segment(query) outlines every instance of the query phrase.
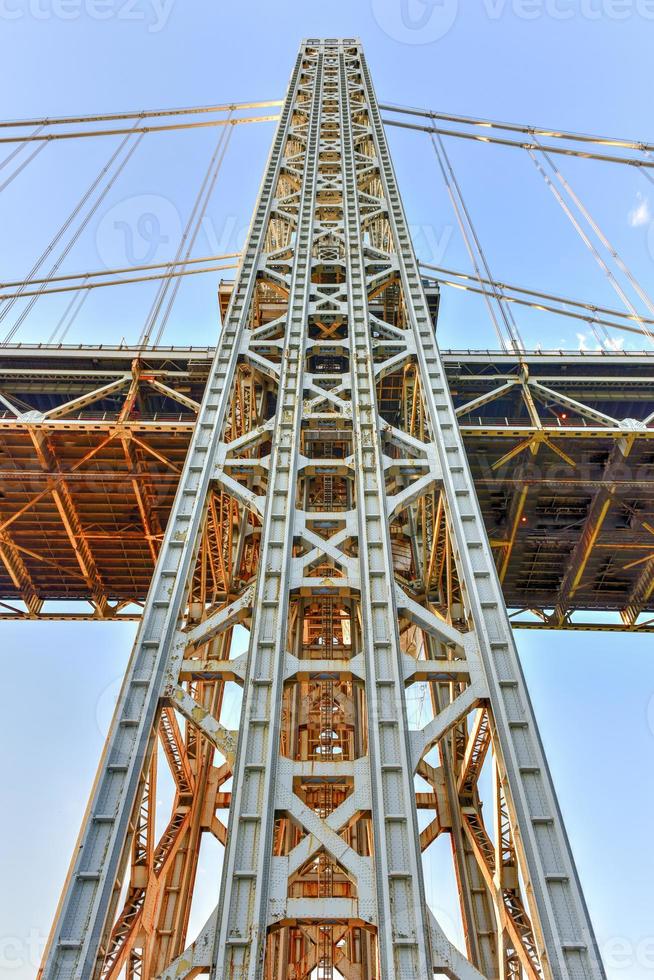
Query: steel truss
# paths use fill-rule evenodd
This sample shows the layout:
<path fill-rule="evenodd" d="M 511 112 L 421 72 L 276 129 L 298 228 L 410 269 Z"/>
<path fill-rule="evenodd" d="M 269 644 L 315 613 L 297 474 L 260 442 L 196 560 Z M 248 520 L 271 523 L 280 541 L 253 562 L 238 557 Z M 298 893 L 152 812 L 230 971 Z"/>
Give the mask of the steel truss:
<path fill-rule="evenodd" d="M 479 501 L 514 627 L 652 631 L 653 555 L 654 486 L 651 480 L 651 442 L 654 437 L 654 355 L 626 354 L 440 351 Z M 4 495 L 0 512 L 0 619 L 92 620 L 140 618 L 213 358 L 211 349 L 60 347 L 19 345 L 0 354 L 0 476 Z M 222 538 L 222 520 L 212 520 L 200 547 L 207 550 L 207 586 L 215 602 L 226 598 L 231 567 L 230 531 Z M 413 376 L 401 365 L 378 385 L 378 408 L 387 420 L 400 425 Z M 232 412 L 237 414 L 248 398 L 249 367 L 241 364 Z M 238 505 L 219 489 L 211 497 L 215 516 Z M 64 490 L 76 515 L 76 532 L 58 505 Z M 233 284 L 221 283 L 220 302 L 225 313 Z M 266 315 L 282 315 L 286 307 L 281 293 Z M 50 471 L 36 452 L 42 440 L 48 444 Z M 604 613 L 602 625 L 579 617 L 590 610 Z M 439 295 L 430 288 L 425 292 L 435 318 Z M 84 569 L 95 566 L 95 593 Z"/>
<path fill-rule="evenodd" d="M 368 69 L 357 40 L 309 40 L 302 44 L 283 106 L 242 263 L 161 548 L 144 614 L 40 974 L 44 978 L 212 978 L 424 980 L 435 972 L 455 978 L 596 978 L 604 976 L 527 693 L 435 337 Z M 421 854 L 444 832 L 451 838 L 466 939 L 466 958 L 449 942 L 425 901 Z M 195 941 L 184 948 L 201 836 L 211 832 L 225 847 L 218 908 Z M 177 787 L 170 822 L 157 840 L 152 802 L 162 755 Z M 238 734 L 220 722 L 225 683 L 241 684 L 244 702 Z M 383 380 L 400 370 L 405 377 L 400 418 L 384 417 Z M 407 690 L 426 683 L 431 699 L 431 720 L 418 728 L 407 704 Z M 484 821 L 480 776 L 490 773 L 495 815 L 491 826 Z M 239 624 L 250 630 L 249 650 L 238 656 L 233 631 Z"/>

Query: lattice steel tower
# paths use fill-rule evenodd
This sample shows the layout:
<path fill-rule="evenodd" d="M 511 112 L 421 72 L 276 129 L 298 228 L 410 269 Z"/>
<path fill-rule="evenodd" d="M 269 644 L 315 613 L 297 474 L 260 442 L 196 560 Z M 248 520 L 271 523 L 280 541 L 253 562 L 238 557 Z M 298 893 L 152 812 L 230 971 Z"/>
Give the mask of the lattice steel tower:
<path fill-rule="evenodd" d="M 436 343 L 433 312 L 419 273 L 368 69 L 358 40 L 307 40 L 301 47 L 284 102 L 242 261 L 132 655 L 42 967 L 42 978 L 191 977 L 280 980 L 341 977 L 354 980 L 422 980 L 436 973 L 454 977 L 600 978 L 604 975 L 515 648 Z M 443 833 L 451 839 L 468 958 L 451 945 L 426 904 L 421 854 Z M 217 909 L 194 943 L 185 940 L 200 845 L 204 833 L 214 834 L 225 848 Z M 156 761 L 165 756 L 176 784 L 173 811 L 164 833 L 155 837 Z M 227 681 L 244 689 L 239 732 L 228 731 L 219 718 Z M 408 694 L 418 683 L 428 695 L 422 728 Z M 249 629 L 249 650 L 235 656 L 235 627 Z M 483 813 L 480 785 L 491 786 L 491 814 Z"/>

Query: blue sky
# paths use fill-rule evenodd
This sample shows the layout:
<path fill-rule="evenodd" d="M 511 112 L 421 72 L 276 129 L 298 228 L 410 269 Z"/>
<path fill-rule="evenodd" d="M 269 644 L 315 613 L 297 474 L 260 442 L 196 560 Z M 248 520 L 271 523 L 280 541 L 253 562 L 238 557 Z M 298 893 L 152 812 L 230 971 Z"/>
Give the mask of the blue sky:
<path fill-rule="evenodd" d="M 208 3 L 185 0 L 0 0 L 3 55 L 0 71 L 0 118 L 23 118 L 280 98 L 302 36 L 361 36 L 380 99 L 464 114 L 651 140 L 651 51 L 654 38 L 654 4 L 649 0 L 491 0 L 475 2 L 405 0 L 404 19 L 400 0 Z M 647 980 L 654 972 L 651 883 L 654 872 L 649 825 L 654 803 L 651 760 L 654 743 L 654 668 L 648 636 L 524 633 L 517 638 L 589 905 L 612 979 Z M 0 837 L 0 977 L 26 980 L 36 972 L 35 951 L 48 929 L 97 762 L 116 684 L 126 662 L 134 629 L 128 625 L 2 624 L 6 697 L 0 727 L 0 755 L 7 790 Z M 525 155 L 514 150 L 451 141 L 448 148 L 496 278 L 615 306 L 617 299 Z M 213 130 L 147 136 L 60 270 L 73 272 L 170 258 L 217 137 Z M 0 196 L 1 279 L 22 278 L 117 145 L 110 139 L 49 144 Z M 654 263 L 650 184 L 637 172 L 601 163 L 565 160 L 561 168 L 643 284 L 650 288 Z M 419 257 L 466 272 L 470 267 L 426 138 L 394 131 L 389 135 Z M 197 255 L 238 249 L 246 228 L 273 128 L 264 125 L 236 130 L 197 247 Z M 136 341 L 156 289 L 147 284 L 97 292 L 89 297 L 66 339 L 72 343 Z M 200 275 L 184 280 L 165 338 L 170 343 L 209 344 L 217 334 L 215 279 Z M 457 291 L 444 296 L 439 336 L 443 347 L 494 347 L 495 340 L 482 303 Z M 570 349 L 593 342 L 572 322 L 521 312 L 517 317 L 527 344 Z M 41 342 L 50 335 L 68 300 L 59 296 L 39 301 L 15 339 Z M 429 895 L 447 917 L 452 882 L 438 876 L 438 857 L 428 873 Z M 13 313 L 0 326 L 2 337 L 13 321 Z M 204 873 L 212 879 L 211 856 Z"/>

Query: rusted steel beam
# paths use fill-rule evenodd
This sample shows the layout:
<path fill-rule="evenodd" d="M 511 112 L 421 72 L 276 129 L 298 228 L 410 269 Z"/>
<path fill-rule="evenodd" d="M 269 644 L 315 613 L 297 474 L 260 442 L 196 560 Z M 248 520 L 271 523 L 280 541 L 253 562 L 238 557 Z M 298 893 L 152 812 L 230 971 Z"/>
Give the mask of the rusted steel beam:
<path fill-rule="evenodd" d="M 86 581 L 92 598 L 100 613 L 104 616 L 108 603 L 106 590 L 85 535 L 74 501 L 61 470 L 55 451 L 42 433 L 32 431 L 31 435 L 38 459 L 45 472 L 57 474 L 58 479 L 51 491 L 77 561 Z"/>

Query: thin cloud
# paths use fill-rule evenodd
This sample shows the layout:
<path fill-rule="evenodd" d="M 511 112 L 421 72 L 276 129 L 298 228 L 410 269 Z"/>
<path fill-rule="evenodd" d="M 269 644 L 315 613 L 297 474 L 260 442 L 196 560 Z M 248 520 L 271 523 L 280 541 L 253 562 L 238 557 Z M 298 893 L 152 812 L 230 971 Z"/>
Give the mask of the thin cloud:
<path fill-rule="evenodd" d="M 638 227 L 649 224 L 652 216 L 650 210 L 649 199 L 645 197 L 639 192 L 637 195 L 637 202 L 635 206 L 628 214 L 628 220 L 631 227 Z"/>
<path fill-rule="evenodd" d="M 600 351 L 604 350 L 609 351 L 620 351 L 624 350 L 624 338 L 608 336 L 602 339 L 595 337 L 593 342 L 589 346 L 589 334 L 577 333 L 578 349 L 581 352 L 585 352 Z"/>

